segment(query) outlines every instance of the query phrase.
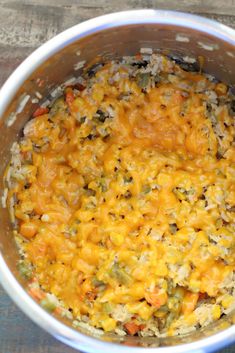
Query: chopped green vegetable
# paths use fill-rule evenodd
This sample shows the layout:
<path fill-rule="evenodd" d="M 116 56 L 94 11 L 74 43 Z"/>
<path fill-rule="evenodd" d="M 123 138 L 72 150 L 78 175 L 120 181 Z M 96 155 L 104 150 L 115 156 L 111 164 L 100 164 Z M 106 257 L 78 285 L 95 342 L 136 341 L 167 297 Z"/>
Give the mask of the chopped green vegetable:
<path fill-rule="evenodd" d="M 100 291 L 104 290 L 106 288 L 106 284 L 102 281 L 99 280 L 95 277 L 93 277 L 91 281 L 93 286 L 99 290 Z"/>
<path fill-rule="evenodd" d="M 20 260 L 18 263 L 18 269 L 21 275 L 26 279 L 30 279 L 32 276 L 32 267 L 29 263 L 24 260 Z"/>
<path fill-rule="evenodd" d="M 106 192 L 108 190 L 107 185 L 105 179 L 106 178 L 101 178 L 99 184 L 100 187 L 102 192 Z"/>
<path fill-rule="evenodd" d="M 176 287 L 174 295 L 175 295 L 175 297 L 181 300 L 183 299 L 185 292 L 183 288 L 178 286 L 179 287 Z"/>
<path fill-rule="evenodd" d="M 118 263 L 115 263 L 112 267 L 110 273 L 111 277 L 116 278 L 121 284 L 125 284 L 125 285 L 129 284 L 132 280 L 131 276 L 122 268 L 121 269 Z"/>
<path fill-rule="evenodd" d="M 168 306 L 167 305 L 167 304 L 163 305 L 162 305 L 158 311 L 164 312 L 168 312 L 169 310 Z"/>
<path fill-rule="evenodd" d="M 58 98 L 57 97 L 56 101 L 55 101 L 50 109 L 49 115 L 52 117 L 56 115 L 56 114 L 60 112 L 63 113 L 67 110 L 67 106 L 64 100 L 64 97 L 62 96 Z"/>
<path fill-rule="evenodd" d="M 48 298 L 44 298 L 46 299 L 41 300 L 40 305 L 46 310 L 50 312 L 53 312 L 56 308 L 56 307 L 55 303 L 51 302 Z"/>
<path fill-rule="evenodd" d="M 108 314 L 110 314 L 112 311 L 112 305 L 108 302 L 104 302 L 102 308 L 103 306 L 103 311 Z"/>
<path fill-rule="evenodd" d="M 149 83 L 150 79 L 150 73 L 138 73 L 136 76 L 138 86 L 143 89 L 147 87 Z"/>
<path fill-rule="evenodd" d="M 171 311 L 167 317 L 165 325 L 167 327 L 169 327 L 173 321 L 176 317 L 176 314 L 172 312 Z"/>
<path fill-rule="evenodd" d="M 173 224 L 169 224 L 170 232 L 171 234 L 175 234 L 177 232 L 178 228 L 176 224 L 177 223 L 171 223 Z"/>
<path fill-rule="evenodd" d="M 124 183 L 131 183 L 133 181 L 133 177 L 131 176 L 126 175 L 123 177 Z"/>
<path fill-rule="evenodd" d="M 86 120 L 86 117 L 84 116 L 79 119 L 79 120 L 82 125 Z"/>
<path fill-rule="evenodd" d="M 106 113 L 101 110 L 99 110 L 101 109 L 97 110 L 96 115 L 96 120 L 97 120 L 102 123 L 105 122 L 105 121 L 108 117 Z"/>
<path fill-rule="evenodd" d="M 150 185 L 143 185 L 142 192 L 145 194 L 151 193 L 149 192 L 152 190 Z"/>

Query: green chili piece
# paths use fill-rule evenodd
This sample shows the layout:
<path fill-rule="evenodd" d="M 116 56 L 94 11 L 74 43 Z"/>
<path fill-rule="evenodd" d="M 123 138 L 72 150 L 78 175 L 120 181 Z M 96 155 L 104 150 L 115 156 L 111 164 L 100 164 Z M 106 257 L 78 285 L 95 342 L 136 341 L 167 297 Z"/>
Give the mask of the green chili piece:
<path fill-rule="evenodd" d="M 122 268 L 116 263 L 112 266 L 110 273 L 112 275 L 110 276 L 117 279 L 120 283 L 125 285 L 130 283 L 132 280 L 131 276 Z"/>
<path fill-rule="evenodd" d="M 149 83 L 150 79 L 150 73 L 138 73 L 136 76 L 137 83 L 139 87 L 143 89 L 147 87 Z"/>
<path fill-rule="evenodd" d="M 49 300 L 47 299 L 49 298 L 44 298 L 46 299 L 41 300 L 40 305 L 46 310 L 50 312 L 53 312 L 56 308 L 56 304 L 52 302 Z"/>

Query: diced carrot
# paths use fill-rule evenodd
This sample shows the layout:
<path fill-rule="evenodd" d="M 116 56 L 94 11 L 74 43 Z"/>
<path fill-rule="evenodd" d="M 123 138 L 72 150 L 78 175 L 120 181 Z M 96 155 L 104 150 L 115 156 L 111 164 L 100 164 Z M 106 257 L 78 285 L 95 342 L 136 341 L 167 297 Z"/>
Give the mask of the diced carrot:
<path fill-rule="evenodd" d="M 60 307 L 56 307 L 54 311 L 54 313 L 58 314 L 58 315 L 62 314 L 62 309 Z"/>
<path fill-rule="evenodd" d="M 83 91 L 86 87 L 79 83 L 76 83 L 73 87 L 80 91 Z"/>
<path fill-rule="evenodd" d="M 33 222 L 24 222 L 26 223 L 22 223 L 20 227 L 20 234 L 25 237 L 29 239 L 30 238 L 34 237 L 36 233 L 38 228 L 37 226 L 38 225 Z"/>
<path fill-rule="evenodd" d="M 205 293 L 199 292 L 199 296 L 198 300 L 202 300 L 206 298 L 207 296 L 207 294 Z"/>
<path fill-rule="evenodd" d="M 45 293 L 38 288 L 31 287 L 28 291 L 28 292 L 34 299 L 42 301 L 41 300 L 45 297 Z"/>
<path fill-rule="evenodd" d="M 137 60 L 141 60 L 142 58 L 142 57 L 141 53 L 137 53 L 135 56 L 135 57 Z"/>
<path fill-rule="evenodd" d="M 185 295 L 182 304 L 182 306 L 181 310 L 184 315 L 189 314 L 195 309 L 199 296 L 199 293 L 195 293 L 191 292 L 188 291 Z"/>
<path fill-rule="evenodd" d="M 74 94 L 71 88 L 68 88 L 66 92 L 66 98 L 65 96 L 66 103 L 70 106 L 71 104 L 74 100 L 75 99 Z"/>
<path fill-rule="evenodd" d="M 124 345 L 132 347 L 133 345 L 135 348 L 136 344 L 135 342 L 125 341 L 123 343 Z"/>
<path fill-rule="evenodd" d="M 215 88 L 215 90 L 218 96 L 225 95 L 227 92 L 227 87 L 226 85 L 222 83 L 218 83 Z"/>
<path fill-rule="evenodd" d="M 148 303 L 157 308 L 159 308 L 167 302 L 167 293 L 163 292 L 162 291 L 161 293 L 159 288 L 155 288 L 155 290 L 151 292 L 146 292 L 145 294 L 145 298 Z"/>
<path fill-rule="evenodd" d="M 90 291 L 86 293 L 86 297 L 87 297 L 89 301 L 92 301 L 96 298 L 97 294 L 95 291 Z"/>
<path fill-rule="evenodd" d="M 140 325 L 135 324 L 137 323 L 131 322 L 126 322 L 128 323 L 124 324 L 124 326 L 127 331 L 130 335 L 135 335 L 139 330 L 140 332 Z"/>
<path fill-rule="evenodd" d="M 49 111 L 49 109 L 45 107 L 40 107 L 38 108 L 37 108 L 33 114 L 33 117 L 37 117 L 48 113 Z"/>

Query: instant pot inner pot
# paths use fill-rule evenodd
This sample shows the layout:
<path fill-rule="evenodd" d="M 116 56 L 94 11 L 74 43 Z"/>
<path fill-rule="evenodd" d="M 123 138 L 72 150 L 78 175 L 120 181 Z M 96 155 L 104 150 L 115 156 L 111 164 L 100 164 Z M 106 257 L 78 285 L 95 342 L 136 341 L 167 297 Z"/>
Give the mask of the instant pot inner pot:
<path fill-rule="evenodd" d="M 137 54 L 141 48 L 152 48 L 154 52 L 180 58 L 190 62 L 196 60 L 196 64 L 202 64 L 203 71 L 231 85 L 235 84 L 235 71 L 234 67 L 235 47 L 227 42 L 208 33 L 201 32 L 197 30 L 173 25 L 147 24 L 134 24 L 100 30 L 87 36 L 65 44 L 63 48 L 53 55 L 36 69 L 30 76 L 26 77 L 24 82 L 10 103 L 0 121 L 0 189 L 2 194 L 3 186 L 3 174 L 10 157 L 10 146 L 21 136 L 22 128 L 38 105 L 47 99 L 51 100 L 53 97 L 49 94 L 59 85 L 71 78 L 80 76 L 82 71 L 98 62 L 103 62 L 109 60 Z M 202 330 L 196 331 L 184 337 L 158 338 L 121 337 L 107 335 L 101 337 L 114 342 L 123 342 L 129 345 L 151 347 L 188 343 L 210 335 L 231 325 L 233 319 L 228 316 Z M 12 234 L 12 229 L 7 210 L 0 208 L 0 247 L 5 260 L 10 269 L 20 283 L 25 287 L 26 285 L 18 273 L 16 264 L 19 257 L 16 248 Z M 27 102 L 21 113 L 21 105 L 24 98 Z M 9 117 L 13 118 L 13 124 L 9 126 Z M 39 103 L 35 104 L 35 98 L 39 99 Z M 29 94 L 30 98 L 25 99 Z"/>

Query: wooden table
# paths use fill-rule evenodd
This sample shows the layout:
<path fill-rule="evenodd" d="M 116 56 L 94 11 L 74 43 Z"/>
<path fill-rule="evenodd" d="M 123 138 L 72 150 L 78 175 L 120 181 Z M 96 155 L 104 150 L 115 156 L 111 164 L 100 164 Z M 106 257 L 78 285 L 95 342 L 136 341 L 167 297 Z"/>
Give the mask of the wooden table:
<path fill-rule="evenodd" d="M 160 0 L 74 0 L 29 0 L 25 1 L 17 0 L 0 0 L 0 86 L 20 62 L 37 47 L 44 42 L 58 33 L 69 27 L 92 17 L 115 11 L 139 8 L 153 8 L 172 9 L 196 13 L 211 18 L 216 19 L 221 22 L 235 28 L 235 0 Z M 45 332 L 39 328 L 22 313 L 0 287 L 0 353 L 71 353 L 76 351 L 58 342 Z M 230 353 L 235 352 L 235 346 L 223 350 L 219 353 Z"/>

